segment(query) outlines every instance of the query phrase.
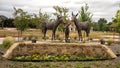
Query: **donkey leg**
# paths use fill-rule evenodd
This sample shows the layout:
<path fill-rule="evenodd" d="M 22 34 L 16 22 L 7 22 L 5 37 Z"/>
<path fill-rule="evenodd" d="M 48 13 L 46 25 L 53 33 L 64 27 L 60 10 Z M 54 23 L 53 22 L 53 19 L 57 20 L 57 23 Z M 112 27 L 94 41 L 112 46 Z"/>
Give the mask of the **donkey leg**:
<path fill-rule="evenodd" d="M 90 32 L 86 31 L 86 37 L 89 37 L 89 33 Z"/>
<path fill-rule="evenodd" d="M 82 41 L 82 36 L 81 31 L 78 31 L 79 41 Z"/>
<path fill-rule="evenodd" d="M 53 33 L 53 40 L 55 40 L 55 36 L 56 32 L 55 30 Z"/>
<path fill-rule="evenodd" d="M 55 40 L 55 32 L 53 30 L 52 36 L 52 40 Z"/>
<path fill-rule="evenodd" d="M 55 40 L 55 33 L 52 33 L 52 40 Z"/>
<path fill-rule="evenodd" d="M 79 40 L 80 42 L 80 32 L 78 30 L 78 34 Z"/>
<path fill-rule="evenodd" d="M 87 29 L 86 34 L 87 39 L 89 42 L 89 35 L 90 31 L 88 30 Z"/>
<path fill-rule="evenodd" d="M 44 40 L 46 40 L 46 31 L 48 30 L 45 30 L 44 33 Z"/>

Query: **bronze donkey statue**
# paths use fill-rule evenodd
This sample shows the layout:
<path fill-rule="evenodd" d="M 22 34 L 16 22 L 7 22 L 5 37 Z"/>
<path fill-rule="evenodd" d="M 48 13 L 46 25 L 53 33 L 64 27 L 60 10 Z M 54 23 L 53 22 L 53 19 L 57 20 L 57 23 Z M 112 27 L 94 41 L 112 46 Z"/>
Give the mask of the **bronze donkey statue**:
<path fill-rule="evenodd" d="M 84 30 L 86 32 L 86 36 L 89 37 L 90 29 L 90 23 L 88 21 L 84 22 L 78 22 L 78 19 L 76 18 L 78 14 L 74 15 L 72 12 L 72 20 L 74 23 L 78 32 L 79 40 L 82 41 L 83 40 L 82 36 L 82 32 L 80 31 Z"/>
<path fill-rule="evenodd" d="M 55 36 L 56 30 L 60 23 L 63 23 L 63 18 L 59 16 L 57 16 L 57 20 L 53 22 L 49 22 L 48 24 L 48 22 L 44 22 L 42 25 L 42 31 L 44 35 L 44 39 L 46 40 L 46 34 L 47 30 L 52 30 L 52 40 L 55 40 Z"/>

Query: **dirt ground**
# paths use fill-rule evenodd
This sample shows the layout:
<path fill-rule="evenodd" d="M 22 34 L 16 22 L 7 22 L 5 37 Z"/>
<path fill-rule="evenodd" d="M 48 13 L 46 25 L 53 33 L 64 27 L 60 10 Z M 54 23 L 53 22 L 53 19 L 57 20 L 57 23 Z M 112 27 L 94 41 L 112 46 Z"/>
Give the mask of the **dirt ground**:
<path fill-rule="evenodd" d="M 13 61 L 7 60 L 1 57 L 1 54 L 0 56 L 0 68 L 120 68 L 120 56 L 117 57 L 117 58 L 109 60 L 105 60 L 95 61 L 57 61 L 55 62 L 56 61 L 52 62 L 54 61 L 49 62 L 51 61 L 47 62 L 25 62 Z M 107 46 L 112 49 L 115 54 L 120 54 L 120 44 L 114 44 L 110 46 Z"/>

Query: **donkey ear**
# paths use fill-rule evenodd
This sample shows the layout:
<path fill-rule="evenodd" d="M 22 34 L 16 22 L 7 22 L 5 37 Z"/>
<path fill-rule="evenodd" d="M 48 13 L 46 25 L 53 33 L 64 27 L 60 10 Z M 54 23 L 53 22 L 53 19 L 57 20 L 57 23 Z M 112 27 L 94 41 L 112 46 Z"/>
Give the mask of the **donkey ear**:
<path fill-rule="evenodd" d="M 78 12 L 76 15 L 77 18 L 78 14 Z"/>

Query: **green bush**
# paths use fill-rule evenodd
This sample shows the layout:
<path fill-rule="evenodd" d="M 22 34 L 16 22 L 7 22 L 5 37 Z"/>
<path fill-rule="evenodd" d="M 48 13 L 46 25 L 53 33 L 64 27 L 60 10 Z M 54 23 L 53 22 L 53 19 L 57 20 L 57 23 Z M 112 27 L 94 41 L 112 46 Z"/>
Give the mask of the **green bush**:
<path fill-rule="evenodd" d="M 114 40 L 109 40 L 108 39 L 107 44 L 110 45 L 115 42 L 114 41 Z"/>
<path fill-rule="evenodd" d="M 116 68 L 120 68 L 120 61 L 118 64 L 117 62 Z"/>
<path fill-rule="evenodd" d="M 3 45 L 2 43 L 3 47 L 10 47 L 15 41 L 13 37 L 6 37 L 3 41 Z"/>

